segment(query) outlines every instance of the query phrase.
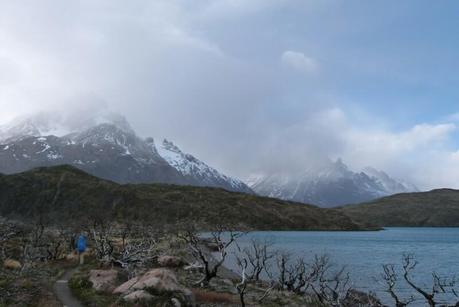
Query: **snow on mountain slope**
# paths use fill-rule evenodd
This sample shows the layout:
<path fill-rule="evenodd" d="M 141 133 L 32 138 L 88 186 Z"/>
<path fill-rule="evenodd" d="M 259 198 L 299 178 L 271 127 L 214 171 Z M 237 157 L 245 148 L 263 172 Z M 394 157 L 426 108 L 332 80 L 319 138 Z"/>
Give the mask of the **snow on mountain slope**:
<path fill-rule="evenodd" d="M 100 111 L 96 113 L 75 116 L 72 113 L 62 114 L 51 112 L 43 112 L 27 117 L 20 117 L 5 125 L 0 126 L 0 143 L 17 140 L 24 137 L 35 136 L 34 137 L 51 135 L 61 137 L 71 133 L 80 132 L 102 124 L 112 124 L 123 130 L 132 132 L 132 129 L 124 117 L 116 113 L 105 111 Z"/>
<path fill-rule="evenodd" d="M 408 183 L 400 182 L 390 177 L 389 175 L 382 171 L 377 170 L 371 167 L 367 167 L 362 171 L 369 176 L 373 178 L 382 185 L 384 189 L 387 193 L 387 195 L 400 193 L 411 192 L 417 192 L 419 191 L 416 186 Z"/>
<path fill-rule="evenodd" d="M 206 186 L 214 186 L 250 193 L 252 192 L 248 186 L 240 180 L 232 178 L 222 174 L 213 168 L 191 155 L 184 153 L 174 144 L 168 140 L 164 139 L 161 145 L 156 148 L 160 156 L 165 159 L 168 163 L 184 176 L 195 180 Z"/>
<path fill-rule="evenodd" d="M 0 128 L 0 159 L 0 173 L 17 173 L 36 167 L 69 164 L 102 178 L 122 183 L 142 183 L 157 182 L 189 185 L 219 187 L 233 191 L 253 193 L 250 188 L 242 182 L 220 173 L 203 162 L 190 155 L 182 153 L 177 147 L 170 142 L 164 141 L 160 146 L 161 156 L 152 138 L 140 139 L 124 117 L 113 113 L 89 115 L 84 119 L 80 119 L 76 129 L 72 130 L 73 125 L 68 125 L 57 117 L 51 116 L 47 122 L 46 116 L 36 116 L 15 121 L 11 124 Z M 56 127 L 63 133 L 59 136 L 49 135 L 49 132 L 57 131 Z"/>
<path fill-rule="evenodd" d="M 393 179 L 383 172 L 373 170 L 371 174 L 364 172 L 357 173 L 352 171 L 340 160 L 334 162 L 330 161 L 321 165 L 316 165 L 304 171 L 293 174 L 291 173 L 277 173 L 262 177 L 259 177 L 249 186 L 258 194 L 282 199 L 314 204 L 325 207 L 330 207 L 353 203 L 357 203 L 366 201 L 395 193 L 413 191 L 413 187 L 402 184 Z"/>

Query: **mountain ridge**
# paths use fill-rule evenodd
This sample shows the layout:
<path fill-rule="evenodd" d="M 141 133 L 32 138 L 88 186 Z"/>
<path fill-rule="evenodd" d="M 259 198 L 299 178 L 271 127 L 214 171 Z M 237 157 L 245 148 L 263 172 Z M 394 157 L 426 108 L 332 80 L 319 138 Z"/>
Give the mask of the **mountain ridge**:
<path fill-rule="evenodd" d="M 276 173 L 265 176 L 254 178 L 249 186 L 258 194 L 282 199 L 308 203 L 313 203 L 325 207 L 333 207 L 353 203 L 359 203 L 384 196 L 402 192 L 407 192 L 415 188 L 414 186 L 402 184 L 389 176 L 384 172 L 373 169 L 360 172 L 354 172 L 340 159 L 334 162 L 330 161 L 310 167 L 305 170 L 294 173 Z"/>
<path fill-rule="evenodd" d="M 429 191 L 405 193 L 401 193 L 384 197 L 371 201 L 360 204 L 351 204 L 337 208 L 354 220 L 360 223 L 382 227 L 459 227 L 459 189 L 442 188 Z"/>
<path fill-rule="evenodd" d="M 23 220 L 40 218 L 51 223 L 86 223 L 93 219 L 136 221 L 146 220 L 150 223 L 160 223 L 165 225 L 173 225 L 191 223 L 198 224 L 202 230 L 211 226 L 226 225 L 239 229 L 274 230 L 365 230 L 369 229 L 354 222 L 338 210 L 319 208 L 315 206 L 296 203 L 263 197 L 250 194 L 228 191 L 223 188 L 183 186 L 164 184 L 121 184 L 101 179 L 69 165 L 42 167 L 11 175 L 0 175 L 0 216 Z"/>
<path fill-rule="evenodd" d="M 50 124 L 46 124 L 43 118 L 39 117 L 38 123 L 34 126 L 33 118 L 19 121 L 16 126 L 11 125 L 0 131 L 1 140 L 0 151 L 0 172 L 10 174 L 25 171 L 36 167 L 69 164 L 99 177 L 121 183 L 170 183 L 184 185 L 207 186 L 219 187 L 233 191 L 253 193 L 251 189 L 241 181 L 223 174 L 191 155 L 184 153 L 176 147 L 180 151 L 180 155 L 176 157 L 179 161 L 172 160 L 170 155 L 165 157 L 161 156 L 153 138 L 140 138 L 132 128 L 125 118 L 119 115 L 110 114 L 91 120 L 85 120 L 84 128 L 76 131 L 67 132 L 60 136 L 42 135 L 41 130 L 49 130 Z M 188 166 L 189 173 L 184 174 L 180 166 Z M 61 126 L 58 130 L 65 131 L 65 127 Z M 54 127 L 61 125 L 57 123 Z"/>

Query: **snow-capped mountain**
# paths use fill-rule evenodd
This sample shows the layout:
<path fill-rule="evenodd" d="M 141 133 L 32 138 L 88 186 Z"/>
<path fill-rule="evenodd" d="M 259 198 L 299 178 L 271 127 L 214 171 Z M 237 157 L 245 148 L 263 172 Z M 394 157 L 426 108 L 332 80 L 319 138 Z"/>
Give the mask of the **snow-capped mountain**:
<path fill-rule="evenodd" d="M 382 171 L 375 169 L 371 167 L 367 167 L 362 171 L 369 176 L 381 185 L 386 193 L 386 195 L 390 195 L 399 193 L 412 192 L 417 192 L 419 191 L 415 185 L 409 183 L 403 182 L 398 181 L 391 177 L 386 173 Z"/>
<path fill-rule="evenodd" d="M 42 166 L 51 166 L 65 164 L 72 165 L 96 176 L 121 183 L 150 183 L 155 182 L 188 185 L 218 187 L 233 191 L 252 193 L 251 189 L 241 181 L 222 174 L 196 158 L 183 152 L 170 142 L 164 141 L 158 149 L 152 138 L 141 139 L 122 116 L 112 114 L 105 116 L 85 120 L 80 129 L 72 130 L 63 122 L 56 121 L 49 123 L 44 120 L 45 116 L 23 119 L 12 125 L 0 127 L 0 173 L 8 174 L 15 173 Z M 46 134 L 49 131 L 62 131 L 60 136 Z"/>
<path fill-rule="evenodd" d="M 240 180 L 229 177 L 219 172 L 193 156 L 182 152 L 177 146 L 168 140 L 164 139 L 161 145 L 159 145 L 157 149 L 160 156 L 164 159 L 181 174 L 186 178 L 197 181 L 202 185 L 209 186 L 214 186 L 225 187 L 230 190 L 232 190 L 250 193 L 252 192 L 248 186 Z"/>
<path fill-rule="evenodd" d="M 315 204 L 324 207 L 330 207 L 354 203 L 358 203 L 388 195 L 403 192 L 416 191 L 415 187 L 398 182 L 383 172 L 368 168 L 365 171 L 357 173 L 350 170 L 340 159 L 335 162 L 329 161 L 325 163 L 311 167 L 302 172 L 293 173 L 277 173 L 266 176 L 257 176 L 247 180 L 250 182 L 249 186 L 257 193 L 261 195 L 306 203 Z"/>

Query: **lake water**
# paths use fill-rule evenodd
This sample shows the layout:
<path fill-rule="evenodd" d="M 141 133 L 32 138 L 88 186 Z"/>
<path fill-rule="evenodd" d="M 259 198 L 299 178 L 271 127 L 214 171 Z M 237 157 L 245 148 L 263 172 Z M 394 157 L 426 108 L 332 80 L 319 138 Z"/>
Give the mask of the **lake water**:
<path fill-rule="evenodd" d="M 240 245 L 244 246 L 254 238 L 262 240 L 267 239 L 273 242 L 273 249 L 291 252 L 293 255 L 311 259 L 317 254 L 328 254 L 336 265 L 345 265 L 350 273 L 354 288 L 368 292 L 372 291 L 387 304 L 393 305 L 392 301 L 384 291 L 384 285 L 381 281 L 382 264 L 396 264 L 401 269 L 402 257 L 404 253 L 413 253 L 419 263 L 414 273 L 414 280 L 429 290 L 432 285 L 432 271 L 444 276 L 459 276 L 459 228 L 388 228 L 382 231 L 358 232 L 328 232 L 324 231 L 310 232 L 252 232 L 239 239 Z M 403 284 L 398 290 L 406 297 L 414 293 Z M 235 268 L 234 256 L 227 261 L 226 265 L 233 269 Z M 424 306 L 424 304 L 418 301 L 409 306 Z M 443 300 L 453 300 L 450 297 Z"/>

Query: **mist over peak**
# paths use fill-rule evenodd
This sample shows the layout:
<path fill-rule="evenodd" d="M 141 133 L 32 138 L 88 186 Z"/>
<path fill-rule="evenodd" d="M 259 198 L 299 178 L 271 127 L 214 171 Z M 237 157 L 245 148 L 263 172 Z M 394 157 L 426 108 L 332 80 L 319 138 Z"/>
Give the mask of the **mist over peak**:
<path fill-rule="evenodd" d="M 31 115 L 26 115 L 18 117 L 5 124 L 0 126 L 0 141 L 5 141 L 9 139 L 13 139 L 25 136 L 39 136 L 52 135 L 61 137 L 71 133 L 79 132 L 101 124 L 111 124 L 127 132 L 133 133 L 133 129 L 125 117 L 120 114 L 110 111 L 106 108 L 78 109 L 73 109 L 69 108 L 68 110 L 51 110 L 39 112 Z"/>
<path fill-rule="evenodd" d="M 441 22 L 435 24 L 429 37 L 439 39 L 430 45 L 428 40 L 409 39 L 411 26 L 424 27 L 426 18 L 431 18 L 432 10 L 414 11 L 401 4 L 390 6 L 379 4 L 361 6 L 358 2 L 351 3 L 343 10 L 336 10 L 333 3 L 290 1 L 201 1 L 192 6 L 183 1 L 167 0 L 150 1 L 140 0 L 127 4 L 117 0 L 85 1 L 64 5 L 51 0 L 36 3 L 7 2 L 0 4 L 0 41 L 2 48 L 0 56 L 0 121 L 4 123 L 17 116 L 43 112 L 46 124 L 24 124 L 21 130 L 30 135 L 43 134 L 63 135 L 106 120 L 96 120 L 100 109 L 107 108 L 125 116 L 139 136 L 168 137 L 226 173 L 239 177 L 272 172 L 295 172 L 328 159 L 343 158 L 352 170 L 370 165 L 405 181 L 413 182 L 422 189 L 459 186 L 459 169 L 457 133 L 458 126 L 455 67 L 454 41 L 443 35 L 455 27 Z M 394 44 L 393 24 L 401 24 L 396 34 L 397 48 L 388 48 Z M 378 18 L 371 18 L 375 9 L 380 13 Z M 446 8 L 439 5 L 434 15 Z M 324 27 L 324 13 L 328 22 Z"/>
<path fill-rule="evenodd" d="M 273 173 L 269 175 L 261 175 L 249 177 L 248 182 L 249 186 L 256 192 L 262 195 L 288 200 L 316 204 L 326 207 L 330 207 L 363 202 L 375 199 L 384 196 L 400 193 L 416 191 L 418 190 L 412 185 L 405 184 L 394 179 L 384 172 L 368 167 L 368 171 L 354 172 L 339 158 L 335 161 L 329 160 L 328 164 L 316 165 L 304 169 L 304 171 L 295 173 Z"/>

